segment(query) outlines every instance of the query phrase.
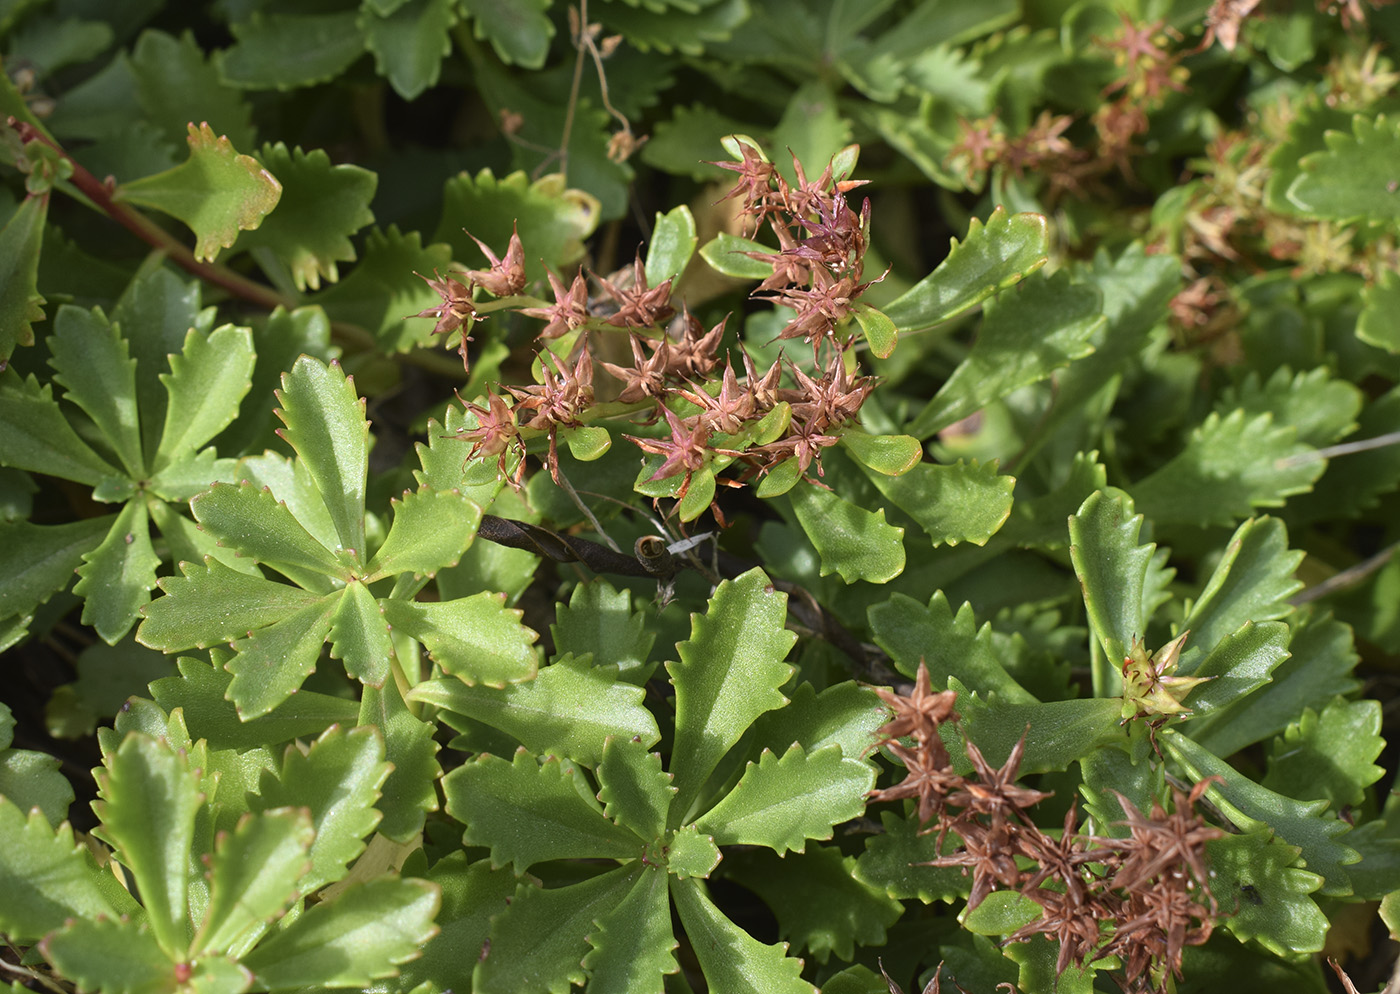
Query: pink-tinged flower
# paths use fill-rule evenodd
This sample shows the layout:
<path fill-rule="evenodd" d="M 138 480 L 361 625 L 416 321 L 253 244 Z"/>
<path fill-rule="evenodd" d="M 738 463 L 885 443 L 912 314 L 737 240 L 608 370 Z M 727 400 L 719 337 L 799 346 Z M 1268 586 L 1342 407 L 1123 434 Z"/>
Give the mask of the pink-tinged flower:
<path fill-rule="evenodd" d="M 547 324 L 539 333 L 538 337 L 544 339 L 558 338 L 583 326 L 589 318 L 587 285 L 581 269 L 567 290 L 560 279 L 552 272 L 546 272 L 555 297 L 555 303 L 549 307 L 537 308 L 521 308 L 520 314 L 545 320 Z"/>
<path fill-rule="evenodd" d="M 492 265 L 489 271 L 467 270 L 462 273 L 475 285 L 480 286 L 495 297 L 508 297 L 520 293 L 527 283 L 523 258 L 523 248 L 516 227 L 512 234 L 504 259 L 498 258 L 487 245 L 468 232 Z"/>

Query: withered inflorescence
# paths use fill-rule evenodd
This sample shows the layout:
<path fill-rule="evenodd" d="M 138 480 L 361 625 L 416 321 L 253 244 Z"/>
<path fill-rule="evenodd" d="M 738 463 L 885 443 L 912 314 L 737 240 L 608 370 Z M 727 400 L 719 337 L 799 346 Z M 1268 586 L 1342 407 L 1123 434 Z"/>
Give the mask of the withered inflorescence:
<path fill-rule="evenodd" d="M 754 146 L 735 140 L 742 161 L 715 164 L 740 175 L 723 199 L 739 198 L 738 215 L 747 234 L 766 224 L 778 243 L 772 252 L 745 252 L 773 268 L 752 295 L 794 313 L 776 338 L 801 341 L 811 348 L 810 359 L 782 356 L 764 371 L 741 349 L 743 377 L 723 349 L 727 318 L 709 328 L 683 307 L 678 314 L 672 303 L 672 279 L 650 287 L 641 257 L 613 275 L 588 277 L 582 269 L 569 281 L 548 273 L 554 303 L 513 296 L 524 290 L 523 247 L 514 235 L 503 260 L 482 245 L 492 267 L 485 271 L 458 270 L 427 282 L 443 296 L 442 304 L 419 315 L 437 318 L 439 333 L 461 332 L 460 351 L 466 361 L 467 329 L 483 315 L 473 299 L 476 288 L 501 299 L 490 310 L 508 308 L 543 322 L 537 384 L 506 387 L 483 404 L 463 403 L 477 423 L 459 436 L 473 443 L 472 455 L 498 456 L 500 473 L 517 486 L 527 444 L 538 437 L 548 439 L 543 461 L 558 482 L 558 437 L 604 418 L 627 417 L 635 427 L 658 425 L 664 430 L 624 435 L 646 454 L 660 459 L 645 482 L 676 481 L 668 496 L 684 499 L 697 478 L 704 481 L 687 521 L 709 505 L 716 486 L 741 486 L 776 473 L 765 490 L 779 494 L 815 469 L 822 476 L 821 455 L 855 419 L 876 381 L 859 373 L 849 323 L 854 303 L 873 281 L 861 281 L 870 225 L 869 201 L 854 211 L 845 198 L 863 182 L 835 175 L 832 164 L 810 181 L 794 156 L 795 182 L 789 182 Z M 621 386 L 599 390 L 611 403 L 595 403 L 594 365 Z M 625 333 L 630 362 L 610 343 L 608 336 Z M 837 159 L 854 164 L 854 146 Z"/>
<path fill-rule="evenodd" d="M 1210 889 L 1205 844 L 1225 833 L 1201 820 L 1195 805 L 1216 778 L 1207 778 L 1187 790 L 1172 788 L 1172 811 L 1155 801 L 1148 815 L 1118 794 L 1128 837 L 1085 835 L 1077 821 L 1077 805 L 1071 805 L 1059 833 L 1046 833 L 1031 818 L 1029 810 L 1050 795 L 1016 783 L 1026 748 L 1025 732 L 1000 768 L 993 767 L 974 743 L 964 737 L 963 744 L 974 771 L 967 777 L 956 772 L 940 732 L 941 725 L 959 722 L 954 691 L 933 692 L 927 667 L 921 662 L 914 687 L 906 693 L 876 690 L 895 716 L 877 732 L 877 744 L 905 766 L 906 775 L 900 783 L 871 792 L 875 801 L 914 799 L 925 833 L 936 833 L 939 853 L 950 836 L 960 842 L 954 851 L 920 865 L 961 868 L 973 878 L 968 908 L 976 908 L 993 890 L 1015 890 L 1040 905 L 1042 916 L 1009 935 L 1007 943 L 1025 941 L 1040 933 L 1059 942 L 1057 972 L 1113 956 L 1122 964 L 1122 989 L 1137 994 L 1166 991 L 1169 976 L 1180 976 L 1183 948 L 1204 943 L 1210 937 L 1219 909 Z"/>

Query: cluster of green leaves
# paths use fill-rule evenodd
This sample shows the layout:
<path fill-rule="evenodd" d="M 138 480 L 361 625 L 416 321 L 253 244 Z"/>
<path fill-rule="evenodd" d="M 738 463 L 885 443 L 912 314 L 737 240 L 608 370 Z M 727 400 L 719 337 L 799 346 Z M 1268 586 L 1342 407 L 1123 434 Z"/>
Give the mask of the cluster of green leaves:
<path fill-rule="evenodd" d="M 1028 994 L 1111 989 L 1111 960 L 1056 976 L 1054 941 L 996 944 L 1028 922 L 1025 899 L 998 892 L 967 913 L 968 877 L 943 867 L 911 804 L 866 809 L 867 791 L 907 773 L 889 753 L 867 751 L 887 712 L 865 684 L 913 679 L 922 661 L 963 716 L 947 745 L 965 773 L 964 738 L 999 765 L 1027 728 L 1021 775 L 1054 795 L 1034 816 L 1053 831 L 1077 798 L 1091 833 L 1122 834 L 1119 793 L 1144 813 L 1178 781 L 1219 778 L 1206 795 L 1227 835 L 1208 846 L 1220 919 L 1209 943 L 1187 949 L 1180 991 L 1269 983 L 1322 992 L 1316 954 L 1364 900 L 1400 922 L 1400 813 L 1384 792 L 1382 701 L 1360 698 L 1363 670 L 1400 651 L 1400 558 L 1367 560 L 1396 540 L 1397 449 L 1339 456 L 1329 446 L 1400 430 L 1394 163 L 1400 155 L 1395 72 L 1372 42 L 1400 43 L 1400 7 L 1263 10 L 1202 48 L 1203 2 L 598 1 L 572 32 L 564 4 L 428 0 L 225 2 L 188 10 L 154 0 L 0 4 L 0 110 L 14 118 L 0 149 L 0 642 L 20 688 L 71 649 L 76 665 L 0 702 L 0 930 L 34 976 L 67 989 L 145 992 L 352 988 L 399 991 L 765 991 L 871 994 L 927 982 L 933 968 L 972 991 L 1011 981 Z M 639 237 L 650 285 L 666 280 L 707 328 L 731 313 L 719 354 L 774 363 L 787 311 L 745 301 L 774 247 L 716 205 L 734 175 L 711 163 L 735 132 L 812 177 L 855 139 L 872 206 L 867 288 L 855 317 L 879 384 L 813 478 L 759 479 L 753 500 L 709 486 L 678 507 L 679 484 L 606 434 L 649 432 L 604 393 L 558 451 L 559 482 L 538 467 L 546 442 L 532 437 L 521 489 L 503 481 L 515 455 L 469 454 L 477 416 L 450 402 L 539 377 L 526 307 L 547 306 L 545 276 L 627 263 Z M 704 515 L 711 496 L 724 516 L 722 580 L 599 577 L 478 535 L 487 514 L 620 547 Z M 432 345 L 433 274 L 484 263 L 467 229 L 498 254 L 518 229 L 529 286 L 520 297 L 477 304 L 470 377 Z M 1115 44 L 1151 25 L 1181 84 L 1148 103 L 1123 172 L 1091 164 L 1130 62 Z M 1184 715 L 1145 713 L 1120 678 L 1123 659 L 1188 633 L 1175 674 L 1188 680 Z M 1011 142 L 1063 117 L 1065 147 L 1044 145 L 1045 169 L 969 166 L 970 131 Z M 62 775 L 55 753 L 106 721 L 95 788 Z M 619 156 L 619 118 L 648 142 Z"/>

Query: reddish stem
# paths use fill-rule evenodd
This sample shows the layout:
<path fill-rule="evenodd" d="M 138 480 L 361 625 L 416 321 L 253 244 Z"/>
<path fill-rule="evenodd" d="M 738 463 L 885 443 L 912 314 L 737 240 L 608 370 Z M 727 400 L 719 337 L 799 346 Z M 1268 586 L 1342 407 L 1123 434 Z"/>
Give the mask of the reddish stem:
<path fill-rule="evenodd" d="M 290 310 L 298 305 L 297 300 L 286 298 L 271 288 L 253 281 L 222 265 L 201 262 L 195 258 L 191 250 L 155 223 L 134 209 L 113 199 L 116 184 L 110 179 L 102 182 L 75 160 L 60 146 L 34 126 L 11 116 L 7 122 L 25 143 L 36 139 L 51 148 L 64 158 L 72 168 L 71 183 L 100 210 L 154 248 L 163 251 L 172 262 L 204 281 L 219 286 L 231 294 L 270 309 L 283 306 Z"/>

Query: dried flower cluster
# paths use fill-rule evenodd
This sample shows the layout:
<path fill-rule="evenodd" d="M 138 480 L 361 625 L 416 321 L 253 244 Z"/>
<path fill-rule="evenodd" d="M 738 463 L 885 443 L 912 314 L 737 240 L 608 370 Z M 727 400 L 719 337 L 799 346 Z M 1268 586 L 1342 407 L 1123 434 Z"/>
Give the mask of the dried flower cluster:
<path fill-rule="evenodd" d="M 433 334 L 448 334 L 458 330 L 460 336 L 458 351 L 463 361 L 464 369 L 468 368 L 467 343 L 472 340 L 468 333 L 472 324 L 481 318 L 474 305 L 474 289 L 478 287 L 497 297 L 509 297 L 522 292 L 526 283 L 523 248 L 517 232 L 513 232 L 505 257 L 500 259 L 485 243 L 471 236 L 491 264 L 490 270 L 454 269 L 446 277 L 435 272 L 435 280 L 418 274 L 441 298 L 441 304 L 424 310 L 415 316 L 437 318 Z"/>
<path fill-rule="evenodd" d="M 617 410 L 599 413 L 594 392 L 595 364 L 621 385 L 615 397 L 638 426 L 664 424 L 663 434 L 626 434 L 645 454 L 661 457 L 650 481 L 682 477 L 674 496 L 684 498 L 696 474 L 706 474 L 705 494 L 717 483 L 737 487 L 790 463 L 783 483 L 790 487 L 814 465 L 821 476 L 820 452 L 838 441 L 844 426 L 854 420 L 875 382 L 856 373 L 852 334 L 845 329 L 855 301 L 873 281 L 861 282 L 870 221 L 868 200 L 857 214 L 845 199 L 861 182 L 834 177 L 832 164 L 811 181 L 794 157 L 795 183 L 790 183 L 755 147 L 740 142 L 742 161 L 717 164 L 740 175 L 724 199 L 741 198 L 739 213 L 753 229 L 766 222 L 777 242 L 774 252 L 747 252 L 773 267 L 754 295 L 795 312 L 777 338 L 800 339 L 812 347 L 810 368 L 782 357 L 763 372 L 744 351 L 742 379 L 722 349 L 726 319 L 708 328 L 685 309 L 678 315 L 672 304 L 672 280 L 650 287 L 642 259 L 609 276 L 587 276 L 582 268 L 569 282 L 548 274 L 554 300 L 516 308 L 520 314 L 546 322 L 537 337 L 554 342 L 540 357 L 540 384 L 504 388 L 514 403 L 490 393 L 486 405 L 464 404 L 478 422 L 459 436 L 474 443 L 470 456 L 498 456 L 500 471 L 518 485 L 521 465 L 508 469 L 510 453 L 523 454 L 529 438 L 548 437 L 547 467 L 558 481 L 557 437 Z M 466 283 L 452 277 L 428 281 L 444 302 L 419 316 L 438 317 L 437 333 L 461 329 L 464 362 L 468 328 L 479 316 L 471 301 L 474 286 L 498 296 L 523 289 L 523 249 L 515 236 L 503 262 L 482 246 L 493 265 L 488 273 L 463 272 Z M 631 363 L 607 361 L 606 335 L 626 333 Z M 505 284 L 507 273 L 520 279 Z"/>
<path fill-rule="evenodd" d="M 966 753 L 975 770 L 969 778 L 956 773 L 938 731 L 943 723 L 959 721 L 953 691 L 933 693 L 927 668 L 921 663 L 913 689 L 906 694 L 877 690 L 895 717 L 878 731 L 879 743 L 906 767 L 906 778 L 896 785 L 871 792 L 872 800 L 914 799 L 924 831 L 937 834 L 939 853 L 950 834 L 962 842 L 957 850 L 921 865 L 961 867 L 973 877 L 968 906 L 975 909 L 993 889 L 1015 890 L 1039 904 L 1043 915 L 1010 935 L 1005 942 L 1020 942 L 1041 933 L 1060 942 L 1057 972 L 1115 955 L 1121 961 L 1125 991 L 1165 991 L 1171 974 L 1179 977 L 1183 948 L 1208 940 L 1218 909 L 1209 889 L 1204 844 L 1224 833 L 1202 821 L 1194 807 L 1213 780 L 1207 777 L 1188 792 L 1174 788 L 1171 814 L 1156 801 L 1147 816 L 1118 794 L 1128 838 L 1088 836 L 1078 833 L 1076 805 L 1071 805 L 1059 834 L 1045 833 L 1031 818 L 1028 810 L 1050 795 L 1016 783 L 1025 748 L 1024 734 L 1000 768 L 993 768 L 973 742 L 964 739 Z"/>

